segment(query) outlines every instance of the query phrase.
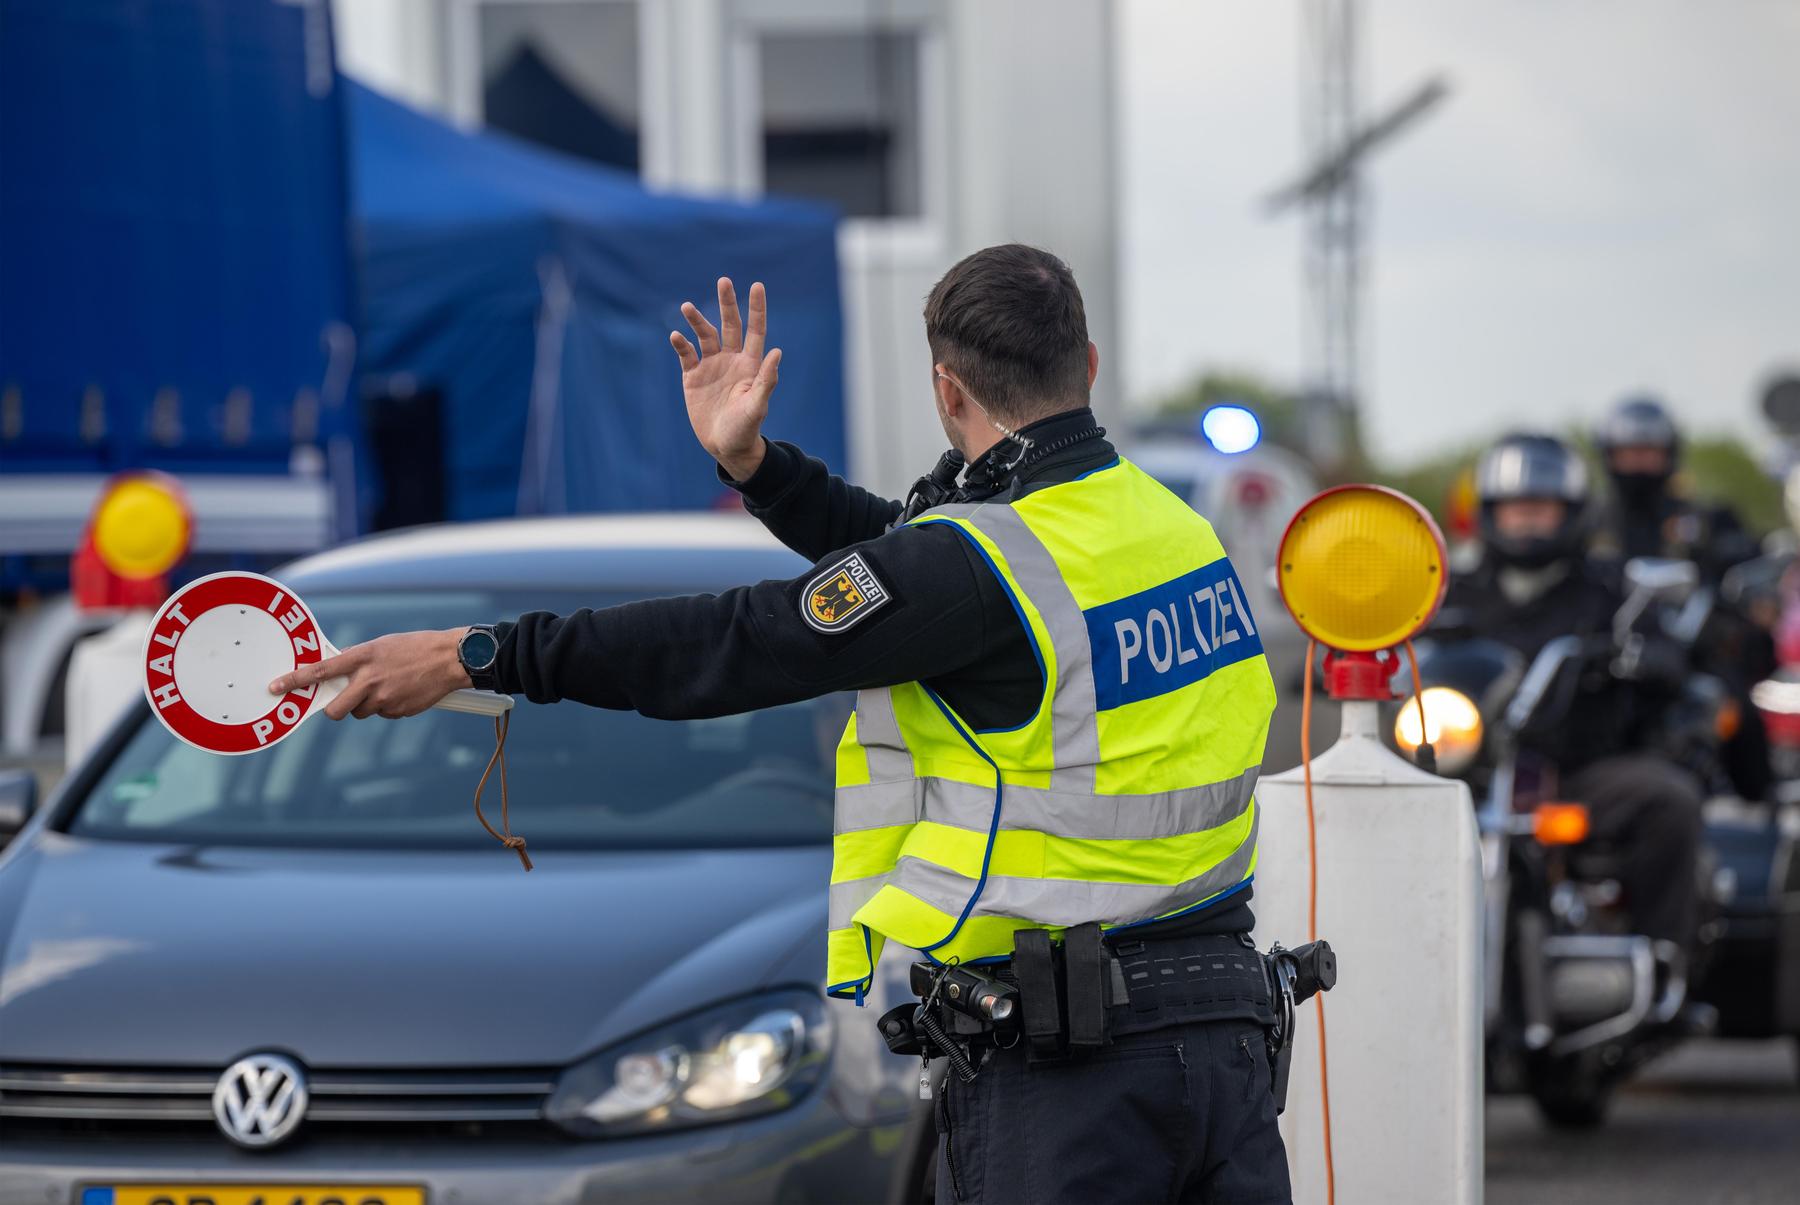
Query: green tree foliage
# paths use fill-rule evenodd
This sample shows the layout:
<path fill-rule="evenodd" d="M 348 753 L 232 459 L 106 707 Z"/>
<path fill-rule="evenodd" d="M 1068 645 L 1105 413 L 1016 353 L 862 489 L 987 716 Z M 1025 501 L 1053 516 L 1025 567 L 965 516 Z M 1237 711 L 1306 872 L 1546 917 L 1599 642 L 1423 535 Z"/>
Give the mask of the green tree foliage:
<path fill-rule="evenodd" d="M 1287 447 L 1297 449 L 1303 446 L 1299 431 L 1300 409 L 1297 398 L 1253 373 L 1231 370 L 1208 370 L 1185 386 L 1165 396 L 1155 407 L 1156 416 L 1163 419 L 1177 419 L 1198 416 L 1214 405 L 1231 404 L 1244 406 L 1257 415 L 1265 438 Z"/>
<path fill-rule="evenodd" d="M 1787 524 L 1780 485 L 1741 441 L 1727 437 L 1711 437 L 1693 440 L 1685 451 L 1683 476 L 1691 485 L 1692 494 L 1702 499 L 1727 504 L 1736 510 L 1748 528 L 1760 536 Z"/>
<path fill-rule="evenodd" d="M 1710 436 L 1692 439 L 1686 446 L 1677 487 L 1695 498 L 1732 506 L 1751 530 L 1760 536 L 1786 524 L 1781 488 L 1742 441 L 1732 437 Z M 1298 397 L 1254 373 L 1240 370 L 1207 370 L 1185 386 L 1165 396 L 1154 408 L 1159 419 L 1178 419 L 1201 414 L 1213 404 L 1245 405 L 1258 415 L 1266 439 L 1303 454 L 1306 445 L 1299 427 L 1302 411 Z M 1357 446 L 1344 466 L 1319 472 L 1323 484 L 1360 479 L 1386 485 L 1413 496 L 1443 521 L 1457 477 L 1474 463 L 1487 443 L 1483 440 L 1403 463 L 1372 460 Z M 1571 429 L 1563 435 L 1589 458 L 1595 480 L 1603 490 L 1605 478 L 1584 429 Z"/>
<path fill-rule="evenodd" d="M 1369 466 L 1365 479 L 1401 491 L 1424 505 L 1441 523 L 1445 523 L 1454 485 L 1461 474 L 1472 467 L 1480 454 L 1483 445 L 1472 444 L 1399 466 L 1386 464 Z"/>
<path fill-rule="evenodd" d="M 1264 439 L 1305 456 L 1308 442 L 1302 429 L 1308 411 L 1297 393 L 1282 388 L 1253 372 L 1226 369 L 1204 371 L 1187 385 L 1167 395 L 1153 409 L 1159 420 L 1178 420 L 1200 415 L 1215 405 L 1228 404 L 1244 406 L 1257 415 Z M 1332 467 L 1316 466 L 1325 485 L 1369 478 L 1360 468 L 1366 463 L 1356 432 L 1348 434 L 1350 448 L 1344 464 Z"/>
<path fill-rule="evenodd" d="M 1760 537 L 1786 524 L 1781 484 L 1771 477 L 1741 440 L 1731 437 L 1707 437 L 1691 441 L 1684 450 L 1683 465 L 1674 488 L 1691 497 L 1732 507 L 1750 530 Z M 1486 444 L 1477 442 L 1402 465 L 1383 464 L 1370 466 L 1367 479 L 1399 489 L 1420 501 L 1442 521 L 1458 474 L 1473 466 Z M 1606 478 L 1597 454 L 1582 432 L 1564 432 L 1564 436 L 1587 457 L 1598 492 L 1607 489 Z"/>

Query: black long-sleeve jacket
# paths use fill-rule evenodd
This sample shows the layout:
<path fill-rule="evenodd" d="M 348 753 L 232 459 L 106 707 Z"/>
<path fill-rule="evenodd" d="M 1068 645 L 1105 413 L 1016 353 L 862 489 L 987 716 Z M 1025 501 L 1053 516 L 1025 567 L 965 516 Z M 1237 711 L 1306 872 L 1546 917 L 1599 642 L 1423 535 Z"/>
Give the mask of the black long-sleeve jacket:
<path fill-rule="evenodd" d="M 947 525 L 893 526 L 904 505 L 849 484 L 791 444 L 769 441 L 761 467 L 744 483 L 725 481 L 742 492 L 748 509 L 784 544 L 817 564 L 803 574 L 707 594 L 649 600 L 562 615 L 535 611 L 498 627 L 498 689 L 541 703 L 566 699 L 673 720 L 736 713 L 838 692 L 925 681 L 973 728 L 1005 728 L 1026 720 L 1037 708 L 1043 680 L 1024 627 L 999 580 L 968 543 Z M 1039 421 L 1021 431 L 1034 445 L 1022 459 L 1019 444 L 1005 439 L 968 468 L 957 501 L 1005 498 L 1072 479 L 1118 458 L 1090 410 L 1084 408 Z M 888 597 L 841 627 L 825 631 L 808 618 L 809 583 L 854 552 Z M 1170 923 L 1181 932 L 1240 932 L 1251 926 L 1247 889 L 1216 910 Z M 1161 925 L 1138 930 L 1146 936 L 1167 933 Z"/>
<path fill-rule="evenodd" d="M 1541 593 L 1527 603 L 1512 602 L 1500 584 L 1501 566 L 1491 558 L 1485 558 L 1469 572 L 1453 576 L 1435 626 L 1439 631 L 1464 632 L 1503 643 L 1530 660 L 1555 638 L 1569 636 L 1604 642 L 1610 638 L 1614 617 L 1626 595 L 1616 563 L 1597 558 L 1575 559 L 1558 570 L 1544 570 L 1549 581 Z M 1522 734 L 1523 742 L 1570 774 L 1601 758 L 1634 751 L 1643 744 L 1642 730 L 1666 699 L 1666 687 L 1656 683 L 1620 680 L 1596 668 L 1582 679 L 1576 701 L 1565 714 Z"/>

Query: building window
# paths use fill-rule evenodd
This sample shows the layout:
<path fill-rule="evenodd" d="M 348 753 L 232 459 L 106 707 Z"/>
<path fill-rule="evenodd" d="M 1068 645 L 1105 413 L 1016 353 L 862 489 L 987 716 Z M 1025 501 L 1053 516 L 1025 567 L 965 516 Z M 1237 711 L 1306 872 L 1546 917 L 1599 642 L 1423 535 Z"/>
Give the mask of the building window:
<path fill-rule="evenodd" d="M 821 33 L 768 33 L 761 38 L 760 71 L 764 192 L 816 198 L 838 205 L 848 217 L 916 217 L 921 215 L 921 112 L 918 34 L 906 31 L 853 31 Z"/>
<path fill-rule="evenodd" d="M 480 5 L 478 27 L 483 118 L 488 126 L 568 154 L 636 172 L 640 165 L 640 109 L 639 12 L 636 0 L 599 0 L 587 3 L 522 0 L 491 0 Z"/>

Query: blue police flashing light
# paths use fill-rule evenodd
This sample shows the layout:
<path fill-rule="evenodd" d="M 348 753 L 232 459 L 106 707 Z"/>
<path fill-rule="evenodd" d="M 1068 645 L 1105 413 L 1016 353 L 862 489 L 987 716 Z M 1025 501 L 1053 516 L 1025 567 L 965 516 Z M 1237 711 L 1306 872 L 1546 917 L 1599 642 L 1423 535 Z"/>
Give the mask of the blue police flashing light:
<path fill-rule="evenodd" d="M 1252 411 L 1239 405 L 1222 404 L 1213 406 L 1205 412 L 1201 420 L 1201 431 L 1209 443 L 1218 451 L 1225 454 L 1237 454 L 1251 450 L 1259 443 L 1261 434 L 1260 423 Z"/>

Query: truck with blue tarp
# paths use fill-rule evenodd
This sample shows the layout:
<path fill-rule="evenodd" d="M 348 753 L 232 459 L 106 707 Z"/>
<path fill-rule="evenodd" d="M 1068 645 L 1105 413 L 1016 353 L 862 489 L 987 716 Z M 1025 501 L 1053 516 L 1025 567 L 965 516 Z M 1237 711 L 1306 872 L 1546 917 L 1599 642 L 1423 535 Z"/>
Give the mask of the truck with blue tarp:
<path fill-rule="evenodd" d="M 631 175 L 493 134 L 459 129 L 360 87 L 335 70 L 329 5 L 286 0 L 0 1 L 0 724 L 0 757 L 28 756 L 61 730 L 59 679 L 73 641 L 116 617 L 73 605 L 69 567 L 107 482 L 127 471 L 160 470 L 178 482 L 191 514 L 191 542 L 169 583 L 229 565 L 256 569 L 396 523 L 540 513 L 707 508 L 726 498 L 689 433 L 667 334 L 684 299 L 709 299 L 719 274 L 763 280 L 780 301 L 785 401 L 770 430 L 840 464 L 844 457 L 843 344 L 834 211 L 794 200 L 744 202 L 654 194 Z"/>
<path fill-rule="evenodd" d="M 343 111 L 325 7 L 190 0 L 156 4 L 0 0 L 0 486 L 0 755 L 25 756 L 60 730 L 59 670 L 74 639 L 110 619 L 74 608 L 67 595 L 70 561 L 105 483 L 120 471 L 161 469 L 182 483 L 193 518 L 188 573 L 226 562 L 270 562 L 356 533 L 355 484 L 362 436 L 354 392 L 355 344 Z"/>

